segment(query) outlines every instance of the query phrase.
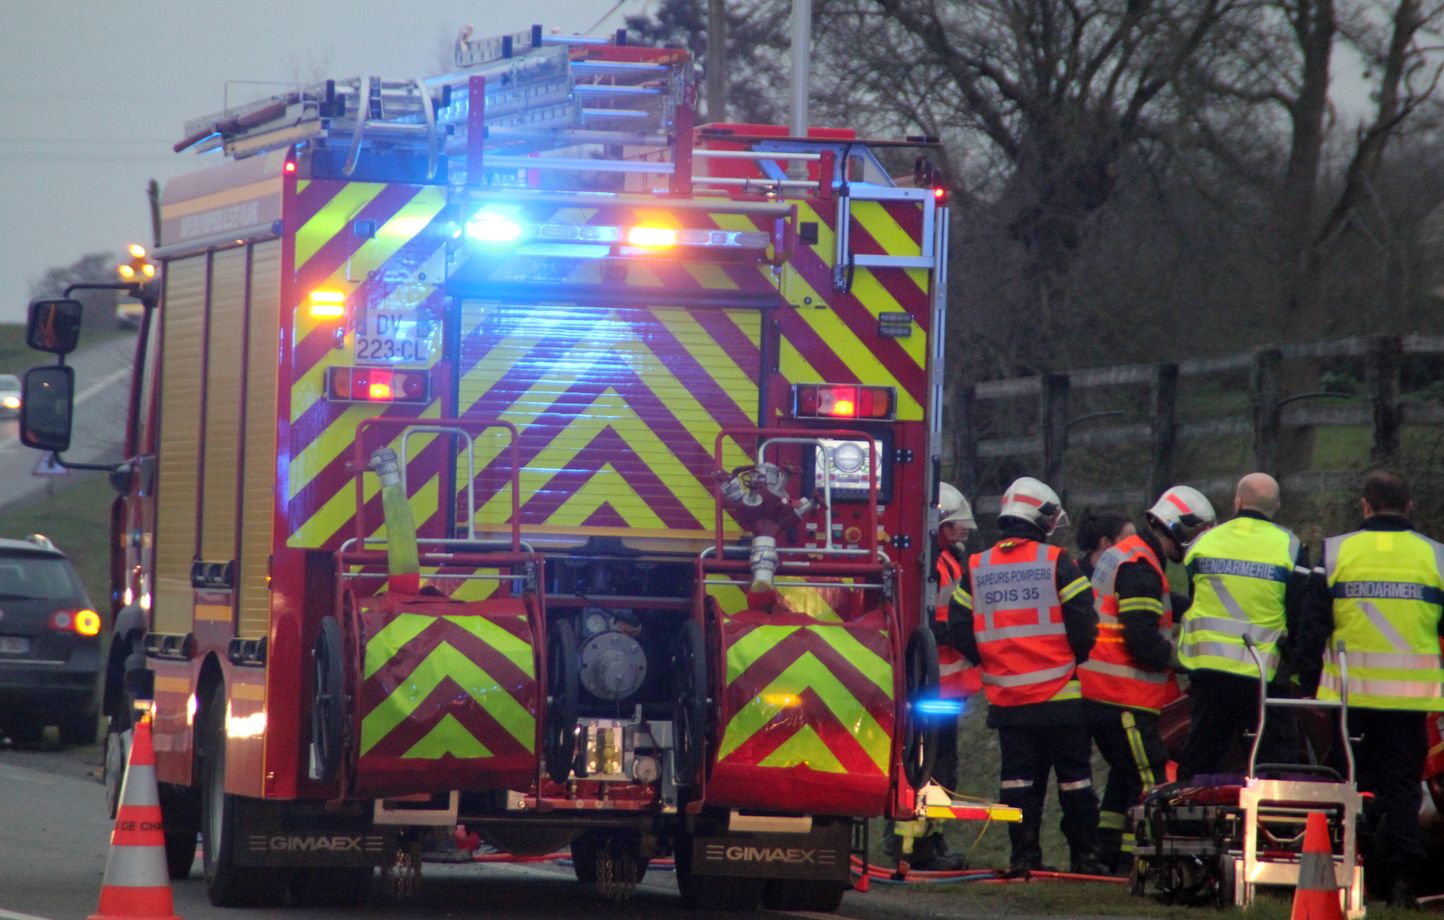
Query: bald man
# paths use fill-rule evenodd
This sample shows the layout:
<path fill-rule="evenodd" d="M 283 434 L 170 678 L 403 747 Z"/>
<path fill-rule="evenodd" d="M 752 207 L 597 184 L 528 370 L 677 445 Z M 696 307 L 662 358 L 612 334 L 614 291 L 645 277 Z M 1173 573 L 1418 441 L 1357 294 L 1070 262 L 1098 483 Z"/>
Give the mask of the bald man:
<path fill-rule="evenodd" d="M 1259 670 L 1243 639 L 1248 635 L 1264 665 L 1267 682 L 1276 679 L 1286 637 L 1296 630 L 1311 571 L 1300 539 L 1272 520 L 1280 508 L 1280 487 L 1273 477 L 1257 471 L 1240 478 L 1235 491 L 1235 518 L 1204 533 L 1192 545 L 1183 560 L 1190 580 L 1192 602 L 1182 618 L 1178 661 L 1189 673 L 1192 708 L 1189 733 L 1178 767 L 1178 780 L 1188 781 L 1198 774 L 1215 772 L 1258 721 Z M 1259 763 L 1290 763 L 1296 761 L 1297 737 L 1294 719 L 1278 711 L 1270 714 L 1260 752 Z"/>

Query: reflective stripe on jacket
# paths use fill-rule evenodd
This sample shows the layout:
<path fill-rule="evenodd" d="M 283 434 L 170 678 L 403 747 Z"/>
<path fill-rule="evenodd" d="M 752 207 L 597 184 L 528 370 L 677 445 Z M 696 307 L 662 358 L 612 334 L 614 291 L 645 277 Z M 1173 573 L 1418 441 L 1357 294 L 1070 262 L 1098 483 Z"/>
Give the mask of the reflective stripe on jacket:
<path fill-rule="evenodd" d="M 1092 577 L 1096 609 L 1099 615 L 1099 635 L 1088 660 L 1078 666 L 1083 698 L 1096 701 L 1158 712 L 1180 692 L 1172 669 L 1157 670 L 1144 667 L 1131 656 L 1125 644 L 1123 625 L 1119 618 L 1120 612 L 1131 610 L 1153 613 L 1158 617 L 1158 629 L 1166 640 L 1171 637 L 1172 613 L 1169 585 L 1162 564 L 1144 539 L 1136 535 L 1120 541 L 1100 556 Z M 1121 602 L 1117 594 L 1116 579 L 1118 567 L 1143 561 L 1158 573 L 1162 586 L 1162 598 L 1129 598 Z"/>
<path fill-rule="evenodd" d="M 1259 671 L 1243 642 L 1245 634 L 1252 639 L 1270 680 L 1274 677 L 1279 659 L 1278 645 L 1286 629 L 1285 597 L 1301 541 L 1289 530 L 1266 520 L 1241 516 L 1208 530 L 1189 548 L 1184 562 L 1193 581 L 1193 602 L 1183 616 L 1178 660 L 1185 668 L 1213 670 L 1256 678 Z"/>
<path fill-rule="evenodd" d="M 941 643 L 938 648 L 940 679 L 940 696 L 949 699 L 965 699 L 981 690 L 981 679 L 979 673 L 958 650 L 949 644 Z M 963 566 L 949 550 L 943 550 L 938 557 L 936 565 L 939 584 L 937 605 L 935 611 L 935 619 L 946 628 L 948 622 L 950 599 L 962 580 Z"/>
<path fill-rule="evenodd" d="M 1079 698 L 1081 694 L 1076 675 L 1076 659 L 1068 642 L 1063 617 L 1062 604 L 1088 587 L 1083 577 L 1060 592 L 1055 582 L 1062 549 L 1029 539 L 1005 539 L 985 553 L 971 555 L 969 562 L 972 592 L 973 628 L 981 664 L 981 679 L 990 705 L 1008 707 Z"/>
<path fill-rule="evenodd" d="M 1324 654 L 1324 670 L 1318 694 L 1321 699 L 1337 699 L 1340 694 L 1340 672 L 1336 649 L 1339 640 L 1346 644 L 1349 706 L 1375 709 L 1444 711 L 1444 664 L 1441 659 L 1438 629 L 1444 602 L 1444 546 L 1413 531 L 1362 530 L 1324 540 L 1324 570 L 1332 601 L 1334 630 Z"/>

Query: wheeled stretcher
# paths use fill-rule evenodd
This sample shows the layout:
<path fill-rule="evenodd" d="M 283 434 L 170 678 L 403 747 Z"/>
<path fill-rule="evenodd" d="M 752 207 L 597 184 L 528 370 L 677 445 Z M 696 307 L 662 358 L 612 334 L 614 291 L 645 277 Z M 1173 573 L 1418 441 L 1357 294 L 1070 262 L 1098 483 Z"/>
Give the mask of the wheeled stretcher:
<path fill-rule="evenodd" d="M 1249 755 L 1247 774 L 1215 774 L 1195 776 L 1188 784 L 1175 783 L 1153 788 L 1129 813 L 1136 838 L 1131 888 L 1138 896 L 1154 891 L 1170 902 L 1247 906 L 1253 903 L 1258 886 L 1297 886 L 1306 819 L 1311 811 L 1327 815 L 1336 879 L 1348 918 L 1364 917 L 1363 871 L 1357 845 L 1357 828 L 1363 800 L 1355 785 L 1355 769 L 1350 745 L 1342 744 L 1347 775 L 1318 764 L 1288 765 L 1257 763 L 1258 753 L 1269 711 L 1289 707 L 1337 711 L 1341 738 L 1348 738 L 1347 663 L 1342 643 L 1337 647 L 1344 690 L 1339 701 L 1267 698 L 1266 670 L 1253 644 L 1245 642 L 1260 671 L 1259 720 Z"/>

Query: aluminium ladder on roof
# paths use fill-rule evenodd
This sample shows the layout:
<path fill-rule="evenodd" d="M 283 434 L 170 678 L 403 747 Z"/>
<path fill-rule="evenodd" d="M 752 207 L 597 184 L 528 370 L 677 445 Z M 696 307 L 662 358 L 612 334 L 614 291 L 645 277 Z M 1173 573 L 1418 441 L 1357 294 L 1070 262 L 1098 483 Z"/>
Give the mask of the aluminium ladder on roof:
<path fill-rule="evenodd" d="M 468 27 L 456 41 L 455 72 L 407 80 L 385 80 L 371 76 L 319 82 L 190 120 L 175 150 L 218 151 L 237 159 L 295 145 L 346 150 L 347 175 L 368 151 L 395 151 L 427 155 L 429 178 L 437 172 L 439 157 L 446 154 L 452 181 L 465 181 L 466 167 L 482 167 L 495 182 L 495 174 L 535 168 L 563 168 L 602 172 L 673 174 L 674 145 L 691 131 L 692 72 L 685 53 L 672 49 L 639 48 L 579 37 L 543 35 L 540 30 L 473 40 Z"/>

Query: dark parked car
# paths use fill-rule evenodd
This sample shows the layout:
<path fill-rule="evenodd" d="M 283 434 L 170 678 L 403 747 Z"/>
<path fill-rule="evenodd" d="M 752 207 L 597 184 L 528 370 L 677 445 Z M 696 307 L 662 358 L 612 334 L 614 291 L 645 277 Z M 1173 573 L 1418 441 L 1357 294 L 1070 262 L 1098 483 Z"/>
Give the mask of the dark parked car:
<path fill-rule="evenodd" d="M 46 725 L 58 725 L 62 744 L 87 744 L 95 741 L 102 665 L 101 642 L 104 621 L 93 607 L 69 559 L 44 537 L 33 535 L 24 540 L 0 539 L 0 734 L 6 734 L 16 743 L 36 743 Z"/>

